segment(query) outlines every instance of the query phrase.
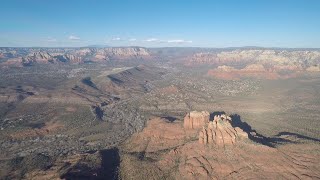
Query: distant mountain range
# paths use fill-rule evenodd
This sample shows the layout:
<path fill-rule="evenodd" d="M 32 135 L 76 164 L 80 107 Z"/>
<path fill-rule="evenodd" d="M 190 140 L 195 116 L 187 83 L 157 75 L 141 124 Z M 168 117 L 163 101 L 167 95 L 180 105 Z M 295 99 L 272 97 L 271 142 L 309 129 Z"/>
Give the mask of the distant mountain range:
<path fill-rule="evenodd" d="M 139 47 L 113 48 L 91 48 L 87 47 L 85 48 L 0 48 L 0 60 L 2 66 L 30 66 L 36 64 L 45 64 L 68 63 L 76 64 L 83 63 L 90 61 L 91 62 L 103 62 L 108 61 L 119 60 L 123 61 L 135 59 L 142 59 L 144 60 L 152 58 L 148 50 L 144 48 Z"/>
<path fill-rule="evenodd" d="M 18 48 L 8 47 L 0 48 L 0 67 L 17 67 L 30 66 L 38 64 L 80 64 L 88 62 L 96 63 L 115 62 L 119 62 L 142 61 L 140 63 L 152 61 L 170 61 L 189 66 L 205 65 L 208 67 L 229 66 L 236 69 L 243 68 L 249 65 L 260 65 L 259 69 L 263 68 L 267 69 L 296 70 L 303 71 L 305 70 L 318 71 L 320 62 L 320 49 L 292 49 L 251 47 L 231 48 L 177 48 L 173 47 L 163 48 L 125 47 L 99 47 L 105 45 L 93 45 L 89 47 L 75 48 Z M 219 71 L 226 69 L 231 68 L 220 68 Z M 251 68 L 259 66 L 251 66 Z"/>

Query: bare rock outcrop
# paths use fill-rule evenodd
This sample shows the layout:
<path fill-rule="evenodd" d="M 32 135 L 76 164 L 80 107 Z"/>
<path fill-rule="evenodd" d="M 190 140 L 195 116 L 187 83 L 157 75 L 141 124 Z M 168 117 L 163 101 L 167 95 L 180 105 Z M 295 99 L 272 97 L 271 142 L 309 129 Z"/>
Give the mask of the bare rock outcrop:
<path fill-rule="evenodd" d="M 309 71 L 307 72 L 320 72 L 320 65 L 313 65 L 315 66 L 311 66 L 305 70 Z"/>
<path fill-rule="evenodd" d="M 232 127 L 231 122 L 232 121 L 231 117 L 227 116 L 223 114 L 223 115 L 215 115 L 213 121 L 208 122 L 199 133 L 199 143 L 202 144 L 214 144 L 218 146 L 219 147 L 223 147 L 226 145 L 232 145 L 236 143 L 237 139 L 239 139 L 239 137 L 248 138 L 248 135 L 241 129 L 237 127 Z"/>
<path fill-rule="evenodd" d="M 229 117 L 225 115 L 215 116 L 214 120 L 206 123 L 203 129 L 196 130 L 201 131 L 199 141 L 208 145 L 201 144 L 193 139 L 195 131 L 186 131 L 181 125 L 182 121 L 172 121 L 162 118 L 153 118 L 147 122 L 145 129 L 129 138 L 124 144 L 123 153 L 120 163 L 120 175 L 122 179 L 186 179 L 190 180 L 207 179 L 280 179 L 305 179 L 310 177 L 314 179 L 319 178 L 320 159 L 319 146 L 317 143 L 305 143 L 285 143 L 280 146 L 272 147 L 258 143 L 252 143 L 252 140 L 260 136 L 253 130 L 236 115 Z M 279 141 L 284 141 L 289 137 L 283 138 L 279 137 Z M 191 115 L 194 113 L 188 113 L 187 117 Z"/>
<path fill-rule="evenodd" d="M 149 59 L 151 55 L 150 54 L 147 49 L 139 47 L 130 47 L 126 48 L 108 48 L 100 49 L 96 52 L 94 57 L 95 57 L 96 60 L 119 60 L 138 59 Z"/>
<path fill-rule="evenodd" d="M 249 78 L 268 79 L 284 79 L 293 78 L 297 76 L 301 69 L 297 66 L 288 66 L 278 65 L 272 66 L 274 65 L 268 65 L 270 67 L 265 67 L 266 65 L 265 66 L 261 64 L 251 64 L 241 69 L 237 69 L 233 67 L 224 65 L 222 66 L 218 66 L 217 68 L 209 70 L 207 74 L 209 76 L 214 76 L 215 78 L 229 80 L 237 80 L 241 78 Z"/>
<path fill-rule="evenodd" d="M 72 49 L 64 48 L 57 49 L 47 48 L 37 48 L 33 49 L 33 48 L 18 49 L 20 53 L 15 53 L 14 50 L 8 49 L 0 49 L 0 59 L 6 59 L 2 62 L 0 64 L 4 66 L 31 66 L 37 64 L 46 64 L 63 63 L 76 64 L 85 63 L 90 61 L 95 62 L 116 61 L 123 60 L 121 61 L 142 60 L 147 60 L 152 59 L 150 52 L 146 48 L 138 47 L 112 47 L 108 48 L 70 48 Z"/>
<path fill-rule="evenodd" d="M 197 129 L 202 127 L 208 123 L 210 118 L 210 113 L 206 111 L 202 111 L 200 112 L 196 111 L 192 111 L 185 116 L 184 121 L 184 128 L 187 129 Z"/>
<path fill-rule="evenodd" d="M 298 51 L 300 50 L 294 51 L 283 50 L 251 49 L 237 49 L 232 51 L 210 52 L 202 52 L 194 54 L 189 63 L 192 64 L 208 64 L 225 65 L 229 65 L 237 63 L 243 63 L 247 64 L 256 63 L 261 64 L 270 63 L 274 65 L 286 65 L 305 64 L 303 65 L 314 64 L 319 61 L 320 53 L 319 51 Z"/>

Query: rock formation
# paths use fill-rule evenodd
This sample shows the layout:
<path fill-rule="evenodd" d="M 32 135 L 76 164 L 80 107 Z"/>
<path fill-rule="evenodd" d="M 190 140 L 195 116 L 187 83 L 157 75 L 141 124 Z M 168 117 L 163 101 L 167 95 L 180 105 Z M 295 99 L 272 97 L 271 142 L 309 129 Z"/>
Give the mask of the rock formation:
<path fill-rule="evenodd" d="M 320 55 L 320 51 L 299 51 L 277 50 L 257 50 L 253 49 L 245 50 L 241 49 L 237 49 L 232 51 L 212 52 L 201 52 L 194 54 L 190 61 L 191 64 L 208 64 L 225 65 L 229 65 L 241 62 L 242 63 L 258 63 L 260 64 L 271 63 L 275 65 L 291 65 L 305 63 L 301 60 L 307 60 L 310 64 L 318 62 Z"/>
<path fill-rule="evenodd" d="M 210 114 L 209 112 L 205 111 L 200 112 L 196 111 L 192 111 L 185 116 L 184 121 L 184 128 L 187 129 L 197 129 L 202 127 L 209 122 Z"/>
<path fill-rule="evenodd" d="M 207 75 L 212 76 L 213 76 L 219 79 L 232 80 L 236 80 L 242 78 L 248 78 L 269 79 L 284 79 L 296 77 L 297 75 L 301 70 L 302 69 L 297 66 L 293 66 L 273 65 L 269 65 L 268 69 L 264 65 L 260 64 L 251 64 L 241 69 L 237 69 L 233 67 L 224 65 L 222 66 L 218 66 L 217 68 L 209 70 L 207 74 Z"/>
<path fill-rule="evenodd" d="M 195 131 L 186 131 L 181 125 L 181 121 L 172 121 L 161 118 L 153 118 L 147 122 L 145 129 L 129 138 L 124 144 L 123 151 L 121 155 L 120 172 L 121 179 L 186 179 L 190 180 L 207 179 L 315 179 L 319 178 L 320 160 L 319 145 L 313 142 L 307 144 L 301 143 L 285 143 L 274 148 L 257 143 L 253 143 L 245 138 L 247 134 L 240 129 L 231 126 L 236 119 L 232 119 L 226 115 L 216 116 L 216 117 L 206 125 L 202 132 L 204 137 L 201 142 L 207 141 L 208 145 L 200 144 L 193 139 Z M 212 136 L 216 138 L 209 138 L 210 132 Z M 188 116 L 193 113 L 188 113 L 187 118 Z M 242 127 L 241 123 L 237 124 Z M 241 136 L 244 136 L 242 141 Z"/>
<path fill-rule="evenodd" d="M 320 72 L 320 65 L 313 65 L 315 66 L 311 66 L 305 70 L 309 71 L 307 72 Z"/>
<path fill-rule="evenodd" d="M 136 47 L 118 47 L 114 48 L 72 48 L 74 49 L 62 48 L 58 49 L 50 48 L 34 49 L 32 48 L 18 49 L 21 53 L 14 53 L 12 49 L 0 49 L 0 60 L 5 59 L 5 63 L 1 65 L 9 65 L 20 64 L 24 66 L 29 66 L 33 65 L 37 63 L 45 64 L 50 63 L 71 63 L 75 64 L 80 63 L 84 63 L 87 61 L 102 62 L 106 61 L 115 60 L 115 61 L 122 60 L 142 60 L 151 59 L 151 56 L 149 52 L 146 48 Z"/>
<path fill-rule="evenodd" d="M 226 145 L 231 145 L 235 144 L 240 135 L 242 137 L 248 138 L 248 135 L 241 129 L 237 127 L 236 128 L 232 127 L 231 122 L 232 121 L 231 117 L 227 116 L 223 114 L 223 115 L 215 115 L 213 121 L 208 122 L 199 133 L 199 143 L 204 144 L 214 144 L 218 146 L 218 147 L 222 147 Z"/>
<path fill-rule="evenodd" d="M 96 50 L 98 51 L 94 53 L 94 58 L 97 60 L 115 60 L 115 59 L 119 60 L 138 59 L 149 59 L 150 57 L 150 55 L 147 49 L 138 47 L 130 47 L 126 48 L 107 48 Z"/>
<path fill-rule="evenodd" d="M 44 64 L 49 63 L 56 63 L 60 62 L 64 63 L 69 62 L 74 63 L 78 63 L 81 61 L 81 57 L 70 54 L 54 53 L 49 53 L 44 51 L 40 51 L 38 52 L 30 53 L 30 54 L 24 57 L 21 57 L 21 61 L 22 65 L 27 66 L 32 65 L 35 63 L 40 63 Z M 10 61 L 14 59 L 15 58 L 11 59 L 10 60 Z"/>

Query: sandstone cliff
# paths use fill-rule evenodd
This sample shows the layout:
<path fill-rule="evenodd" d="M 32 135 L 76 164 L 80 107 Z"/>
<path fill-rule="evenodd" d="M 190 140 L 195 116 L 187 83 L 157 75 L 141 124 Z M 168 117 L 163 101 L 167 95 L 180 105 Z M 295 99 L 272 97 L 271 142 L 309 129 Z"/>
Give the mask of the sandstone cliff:
<path fill-rule="evenodd" d="M 226 145 L 231 145 L 235 144 L 239 137 L 243 137 L 248 138 L 248 135 L 241 129 L 237 127 L 232 127 L 231 122 L 232 121 L 231 117 L 227 116 L 223 114 L 224 115 L 216 115 L 213 120 L 206 124 L 203 128 L 199 133 L 199 143 L 204 144 L 213 144 L 219 146 L 217 147 L 222 147 Z"/>
<path fill-rule="evenodd" d="M 112 60 L 116 59 L 120 60 L 133 59 L 148 59 L 151 57 L 147 49 L 138 47 L 131 47 L 127 48 L 108 48 L 100 49 L 95 53 L 94 58 L 98 60 Z"/>
<path fill-rule="evenodd" d="M 315 65 L 317 66 L 312 66 L 306 69 L 308 72 L 320 72 L 320 65 Z"/>
<path fill-rule="evenodd" d="M 184 128 L 187 129 L 196 129 L 200 128 L 209 122 L 210 114 L 209 112 L 205 111 L 200 112 L 194 111 L 192 111 L 185 116 L 184 121 Z"/>
<path fill-rule="evenodd" d="M 208 53 L 203 52 L 194 54 L 189 63 L 192 64 L 209 64 L 224 65 L 228 65 L 240 63 L 245 64 L 257 63 L 262 64 L 285 65 L 293 65 L 300 64 L 308 67 L 312 64 L 319 63 L 320 57 L 320 51 L 300 51 L 278 50 L 253 50 L 255 49 L 248 50 L 244 50 L 238 49 L 233 51 L 211 52 L 206 52 Z"/>
<path fill-rule="evenodd" d="M 260 144 L 247 139 L 248 134 L 237 128 L 232 127 L 231 125 L 242 125 L 234 122 L 236 122 L 237 118 L 232 119 L 225 115 L 221 115 L 214 118 L 210 123 L 206 123 L 200 139 L 198 140 L 203 144 L 206 140 L 207 145 L 201 144 L 193 139 L 195 131 L 186 131 L 181 125 L 181 121 L 171 121 L 161 118 L 154 118 L 148 121 L 147 125 L 143 131 L 139 132 L 127 140 L 124 144 L 120 165 L 120 176 L 124 179 L 186 179 L 190 180 L 207 179 L 280 179 L 307 179 L 318 178 L 320 154 L 316 153 L 319 149 L 319 145 L 313 142 L 299 143 L 299 140 L 284 144 L 275 148 Z M 284 139 L 279 137 L 279 141 L 285 141 L 292 138 L 286 137 Z M 248 132 L 250 136 L 255 136 L 255 132 Z M 187 116 L 191 116 L 189 112 Z"/>
<path fill-rule="evenodd" d="M 241 69 L 237 69 L 233 67 L 224 65 L 222 66 L 218 66 L 217 68 L 209 70 L 207 74 L 207 75 L 217 77 L 215 78 L 230 80 L 234 80 L 242 78 L 249 78 L 270 79 L 284 79 L 296 77 L 302 70 L 302 68 L 298 66 L 270 65 L 254 64 L 250 64 Z"/>
<path fill-rule="evenodd" d="M 20 65 L 29 66 L 38 63 L 44 64 L 49 63 L 83 63 L 87 61 L 97 61 L 126 60 L 142 60 L 151 59 L 151 55 L 147 49 L 139 47 L 119 47 L 115 48 L 87 48 L 65 49 L 67 50 L 59 49 L 31 49 L 33 48 L 25 49 L 21 49 L 21 54 L 11 55 L 12 56 L 7 55 L 11 49 L 0 49 L 0 59 L 8 58 L 3 65 Z"/>

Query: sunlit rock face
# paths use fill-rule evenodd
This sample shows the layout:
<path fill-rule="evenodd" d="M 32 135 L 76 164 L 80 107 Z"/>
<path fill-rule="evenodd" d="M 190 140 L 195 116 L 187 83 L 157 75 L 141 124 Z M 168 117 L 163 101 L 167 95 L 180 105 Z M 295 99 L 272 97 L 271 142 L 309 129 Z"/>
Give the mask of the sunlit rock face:
<path fill-rule="evenodd" d="M 187 129 L 197 129 L 202 127 L 209 122 L 210 114 L 209 112 L 205 111 L 197 112 L 199 111 L 192 111 L 185 116 L 184 121 L 184 128 Z"/>
<path fill-rule="evenodd" d="M 248 135 L 241 129 L 237 127 L 232 127 L 231 122 L 232 121 L 231 117 L 227 116 L 223 114 L 224 115 L 218 115 L 214 116 L 214 119 L 206 124 L 199 133 L 199 143 L 202 144 L 214 144 L 219 147 L 223 147 L 226 145 L 234 145 L 240 137 L 248 138 Z"/>
<path fill-rule="evenodd" d="M 85 63 L 89 61 L 96 62 L 116 61 L 123 60 L 121 61 L 142 60 L 146 60 L 153 59 L 148 49 L 139 47 L 112 47 L 108 48 L 76 48 L 72 49 L 64 48 L 57 49 L 49 48 L 41 48 L 34 49 L 30 48 L 24 49 L 17 49 L 22 52 L 19 54 L 13 52 L 9 49 L 0 49 L 0 59 L 7 59 L 3 62 L 0 65 L 14 65 L 18 66 L 20 65 L 27 66 L 31 66 L 37 64 L 52 64 L 57 63 L 78 64 Z"/>

